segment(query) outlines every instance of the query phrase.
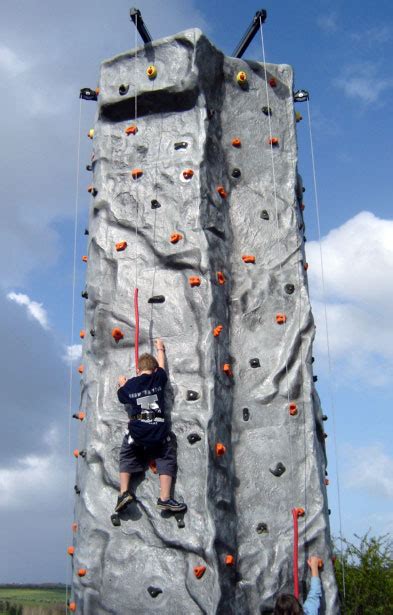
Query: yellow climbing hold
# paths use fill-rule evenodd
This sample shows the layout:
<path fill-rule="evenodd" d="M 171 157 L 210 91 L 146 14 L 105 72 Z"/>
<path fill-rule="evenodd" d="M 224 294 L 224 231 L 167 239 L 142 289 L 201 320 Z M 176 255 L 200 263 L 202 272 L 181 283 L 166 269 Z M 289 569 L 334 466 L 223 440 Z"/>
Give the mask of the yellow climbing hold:
<path fill-rule="evenodd" d="M 247 73 L 245 71 L 241 71 L 237 74 L 236 79 L 238 84 L 240 85 L 244 85 L 247 83 L 248 79 Z"/>
<path fill-rule="evenodd" d="M 94 135 L 94 130 L 93 128 L 89 130 L 87 134 L 88 138 L 93 139 Z"/>
<path fill-rule="evenodd" d="M 296 111 L 295 114 L 295 118 L 296 122 L 298 122 L 302 121 L 303 117 L 299 111 Z"/>
<path fill-rule="evenodd" d="M 154 65 L 150 65 L 146 70 L 146 75 L 147 73 L 148 78 L 152 80 L 156 78 L 157 74 L 157 69 Z"/>

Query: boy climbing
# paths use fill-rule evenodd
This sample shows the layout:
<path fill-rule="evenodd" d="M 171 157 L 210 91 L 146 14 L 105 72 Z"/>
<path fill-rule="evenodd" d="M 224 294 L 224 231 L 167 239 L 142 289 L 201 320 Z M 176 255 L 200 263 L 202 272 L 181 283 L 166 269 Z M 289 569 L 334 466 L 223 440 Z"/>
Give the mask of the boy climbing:
<path fill-rule="evenodd" d="M 129 418 L 128 430 L 123 440 L 120 452 L 120 493 L 115 510 L 117 512 L 123 510 L 134 498 L 129 489 L 130 478 L 133 473 L 145 471 L 150 461 L 155 459 L 160 481 L 160 496 L 157 501 L 157 507 L 162 510 L 166 510 L 174 512 L 184 512 L 187 508 L 186 504 L 178 502 L 171 497 L 172 480 L 176 477 L 177 464 L 175 447 L 169 433 L 170 427 L 165 415 L 164 398 L 164 392 L 167 381 L 167 375 L 165 371 L 165 346 L 159 338 L 156 343 L 157 358 L 147 353 L 140 356 L 137 376 L 127 380 L 126 376 L 120 376 L 118 382 L 118 397 L 120 402 L 126 405 Z"/>

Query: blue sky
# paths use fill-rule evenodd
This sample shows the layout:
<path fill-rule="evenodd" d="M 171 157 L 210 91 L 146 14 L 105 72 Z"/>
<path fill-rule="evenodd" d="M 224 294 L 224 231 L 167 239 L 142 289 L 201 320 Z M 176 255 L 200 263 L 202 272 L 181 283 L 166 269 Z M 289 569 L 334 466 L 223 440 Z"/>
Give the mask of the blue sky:
<path fill-rule="evenodd" d="M 393 325 L 390 316 L 393 306 L 392 274 L 393 254 L 391 113 L 393 38 L 393 5 L 387 0 L 372 4 L 350 0 L 283 2 L 169 0 L 165 1 L 141 0 L 138 4 L 155 39 L 197 25 L 226 53 L 230 55 L 257 9 L 266 8 L 269 16 L 263 31 L 268 62 L 292 64 L 297 87 L 309 89 L 319 196 L 329 332 L 333 367 L 331 379 L 327 364 L 323 301 L 306 105 L 296 106 L 305 119 L 298 125 L 299 166 L 306 188 L 305 211 L 310 290 L 317 327 L 315 372 L 325 412 L 331 417 L 330 387 L 335 407 L 344 536 L 372 529 L 376 534 L 392 530 L 393 469 L 392 426 Z M 101 61 L 134 45 L 134 31 L 128 17 L 130 2 L 105 3 L 94 0 L 61 2 L 15 0 L 2 6 L 0 57 L 0 75 L 3 87 L 1 123 L 2 157 L 0 252 L 2 267 L 0 299 L 3 363 L 1 374 L 2 416 L 0 459 L 0 541 L 10 554 L 0 562 L 0 581 L 63 581 L 65 576 L 65 549 L 71 538 L 73 466 L 68 456 L 68 377 L 67 348 L 70 344 L 73 220 L 75 196 L 80 86 L 95 86 Z M 87 218 L 89 174 L 83 170 L 89 159 L 91 144 L 85 136 L 94 119 L 95 103 L 82 103 L 80 210 L 78 235 L 76 335 L 83 324 L 83 303 L 79 297 L 84 284 L 84 229 Z M 332 418 L 327 422 L 330 478 L 329 494 L 333 534 L 338 535 L 338 511 Z M 261 60 L 260 40 L 257 36 L 245 57 Z M 78 382 L 75 378 L 74 403 L 78 405 Z M 72 442 L 77 441 L 73 424 Z"/>

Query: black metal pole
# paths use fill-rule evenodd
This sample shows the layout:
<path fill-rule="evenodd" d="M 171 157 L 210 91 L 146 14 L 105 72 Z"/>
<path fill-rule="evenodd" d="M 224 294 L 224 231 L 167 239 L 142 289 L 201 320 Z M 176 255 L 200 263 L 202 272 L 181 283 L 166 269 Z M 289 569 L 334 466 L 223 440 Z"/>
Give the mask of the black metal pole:
<path fill-rule="evenodd" d="M 130 9 L 130 18 L 136 26 L 139 33 L 142 39 L 145 44 L 152 42 L 152 38 L 145 24 L 141 14 L 140 10 L 134 7 Z"/>
<path fill-rule="evenodd" d="M 249 27 L 238 45 L 232 55 L 232 56 L 237 58 L 241 58 L 255 36 L 261 23 L 265 22 L 267 17 L 267 13 L 265 9 L 260 9 L 255 15 Z"/>

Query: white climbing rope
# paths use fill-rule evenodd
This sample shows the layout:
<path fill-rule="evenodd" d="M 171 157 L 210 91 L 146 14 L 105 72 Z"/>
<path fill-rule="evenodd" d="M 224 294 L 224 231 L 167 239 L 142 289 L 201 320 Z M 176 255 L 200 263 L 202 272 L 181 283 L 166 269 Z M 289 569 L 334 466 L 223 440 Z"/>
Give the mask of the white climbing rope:
<path fill-rule="evenodd" d="M 324 309 L 324 315 L 326 339 L 326 344 L 328 359 L 328 385 L 333 424 L 333 435 L 336 475 L 337 494 L 339 521 L 340 543 L 340 556 L 342 568 L 343 592 L 344 601 L 345 599 L 346 590 L 345 579 L 345 570 L 343 552 L 342 517 L 340 484 L 339 473 L 339 461 L 336 432 L 336 419 L 335 402 L 332 383 L 333 381 L 333 373 L 330 346 L 329 329 L 328 323 L 326 293 L 323 254 L 321 239 L 320 217 L 318 192 L 313 141 L 312 127 L 310 107 L 309 101 L 307 101 L 307 107 L 309 131 L 313 183 L 315 204 L 317 225 L 320 260 L 321 272 L 322 294 Z"/>

